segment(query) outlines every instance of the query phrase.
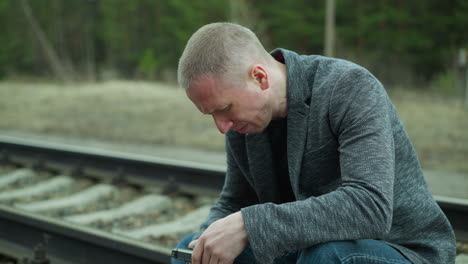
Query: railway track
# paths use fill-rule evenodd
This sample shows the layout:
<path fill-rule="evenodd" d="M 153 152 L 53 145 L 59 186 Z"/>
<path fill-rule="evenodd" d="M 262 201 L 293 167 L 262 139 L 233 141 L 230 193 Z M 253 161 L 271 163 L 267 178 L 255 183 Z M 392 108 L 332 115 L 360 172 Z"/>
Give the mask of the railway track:
<path fill-rule="evenodd" d="M 53 263 L 170 263 L 170 249 L 184 235 L 197 230 L 200 224 L 207 216 L 209 207 L 213 204 L 223 182 L 224 173 L 222 168 L 194 163 L 174 161 L 72 146 L 57 145 L 11 138 L 0 138 L 0 253 L 19 259 L 19 258 L 45 255 Z"/>
<path fill-rule="evenodd" d="M 45 258 L 52 263 L 170 263 L 170 250 L 182 236 L 196 230 L 207 215 L 224 181 L 224 168 L 189 162 L 184 162 L 71 146 L 53 144 L 0 136 L 0 253 L 18 259 L 26 257 L 35 258 L 34 263 L 46 263 Z M 468 241 L 468 228 L 466 224 L 468 204 L 465 200 L 446 197 L 435 197 L 456 230 L 458 240 Z"/>

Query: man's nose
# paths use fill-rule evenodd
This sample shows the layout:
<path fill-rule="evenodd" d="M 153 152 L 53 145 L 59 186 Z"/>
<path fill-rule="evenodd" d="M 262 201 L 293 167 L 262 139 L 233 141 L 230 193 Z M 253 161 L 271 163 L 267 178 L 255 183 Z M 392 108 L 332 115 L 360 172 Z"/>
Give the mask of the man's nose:
<path fill-rule="evenodd" d="M 228 119 L 213 116 L 214 121 L 219 131 L 223 134 L 224 134 L 229 131 L 233 124 L 233 122 Z"/>

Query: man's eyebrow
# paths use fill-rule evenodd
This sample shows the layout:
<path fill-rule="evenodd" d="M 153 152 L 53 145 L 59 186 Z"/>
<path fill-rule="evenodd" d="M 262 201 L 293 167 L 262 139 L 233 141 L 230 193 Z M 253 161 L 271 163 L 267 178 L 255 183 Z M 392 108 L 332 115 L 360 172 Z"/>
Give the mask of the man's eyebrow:
<path fill-rule="evenodd" d="M 218 110 L 214 109 L 210 111 L 202 112 L 202 113 L 206 115 L 211 115 L 217 111 Z"/>
<path fill-rule="evenodd" d="M 213 113 L 215 111 L 213 110 L 207 111 L 207 109 L 201 106 L 199 107 L 198 105 L 197 107 L 199 111 L 200 112 L 205 115 L 208 115 Z"/>
<path fill-rule="evenodd" d="M 216 112 L 220 112 L 225 110 L 229 108 L 230 106 L 230 104 L 228 104 L 221 108 L 216 108 L 208 112 L 204 113 L 205 114 L 210 115 Z"/>
<path fill-rule="evenodd" d="M 216 110 L 216 108 L 212 108 L 211 110 L 207 110 L 207 111 L 203 113 L 205 114 L 211 114 L 215 112 Z"/>

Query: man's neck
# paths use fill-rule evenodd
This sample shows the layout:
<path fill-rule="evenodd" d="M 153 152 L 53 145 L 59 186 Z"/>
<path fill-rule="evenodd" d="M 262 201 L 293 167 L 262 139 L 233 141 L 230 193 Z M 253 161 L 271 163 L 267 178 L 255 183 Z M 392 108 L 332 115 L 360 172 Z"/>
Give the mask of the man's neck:
<path fill-rule="evenodd" d="M 287 117 L 287 74 L 286 65 L 275 60 L 274 65 L 274 75 L 275 77 L 273 85 L 274 87 L 274 91 L 273 98 L 275 110 L 273 117 L 275 119 L 279 119 Z"/>

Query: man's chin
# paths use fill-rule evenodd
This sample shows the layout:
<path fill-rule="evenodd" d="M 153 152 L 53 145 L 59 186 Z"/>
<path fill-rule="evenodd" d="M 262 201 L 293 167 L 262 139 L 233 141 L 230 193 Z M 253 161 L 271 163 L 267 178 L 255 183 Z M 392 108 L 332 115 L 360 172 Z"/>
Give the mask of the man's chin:
<path fill-rule="evenodd" d="M 257 134 L 261 133 L 265 131 L 266 127 L 261 127 L 263 128 L 256 127 L 252 128 L 248 127 L 251 129 L 247 129 L 247 131 L 243 134 Z"/>
<path fill-rule="evenodd" d="M 258 134 L 264 132 L 267 126 L 261 128 L 257 126 L 248 125 L 244 128 L 239 129 L 241 130 L 232 129 L 232 131 L 234 131 L 240 134 Z"/>

